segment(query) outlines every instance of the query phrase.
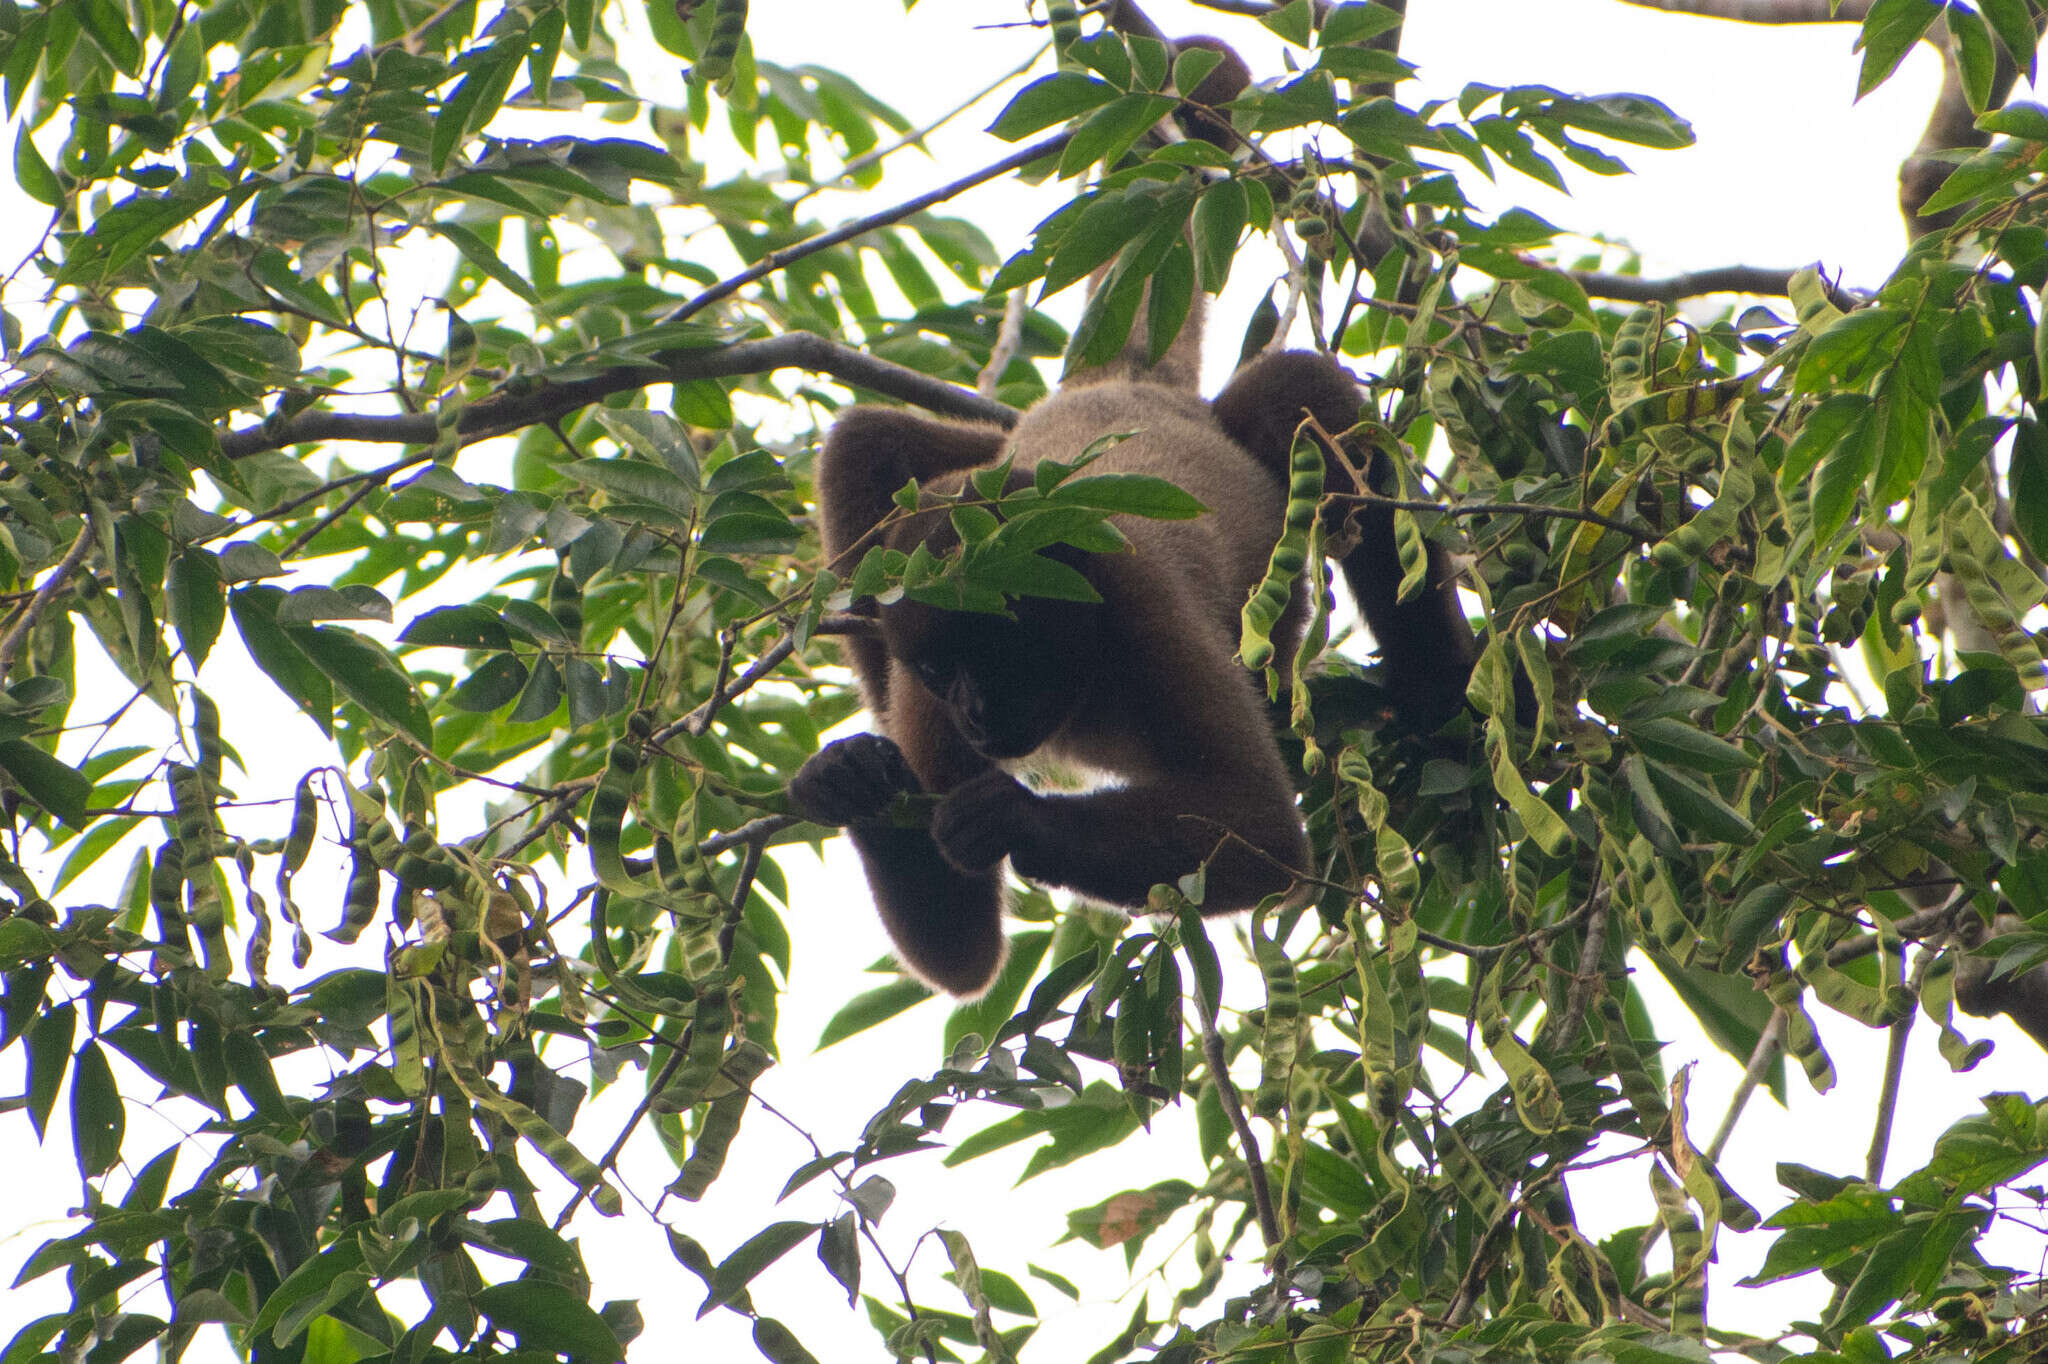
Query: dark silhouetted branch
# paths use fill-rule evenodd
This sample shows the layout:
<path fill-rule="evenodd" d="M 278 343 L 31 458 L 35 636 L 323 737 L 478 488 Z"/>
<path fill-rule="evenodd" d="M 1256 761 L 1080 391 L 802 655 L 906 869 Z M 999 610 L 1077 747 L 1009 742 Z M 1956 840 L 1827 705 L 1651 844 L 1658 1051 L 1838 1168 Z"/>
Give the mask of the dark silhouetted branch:
<path fill-rule="evenodd" d="M 464 411 L 457 430 L 464 446 L 560 418 L 608 396 L 657 384 L 770 372 L 784 367 L 825 374 L 941 415 L 1011 426 L 1018 419 L 1015 410 L 954 384 L 861 352 L 812 333 L 800 332 L 723 347 L 671 352 L 658 365 L 624 366 L 584 379 L 478 401 Z M 433 414 L 376 415 L 310 411 L 285 420 L 229 432 L 222 437 L 223 452 L 232 459 L 302 443 L 341 440 L 386 444 L 431 444 L 437 436 Z"/>

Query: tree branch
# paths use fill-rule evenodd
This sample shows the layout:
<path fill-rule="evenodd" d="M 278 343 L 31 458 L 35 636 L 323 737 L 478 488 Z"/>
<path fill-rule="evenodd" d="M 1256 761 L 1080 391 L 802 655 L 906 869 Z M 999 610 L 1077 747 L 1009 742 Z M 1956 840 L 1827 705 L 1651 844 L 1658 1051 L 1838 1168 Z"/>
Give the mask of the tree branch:
<path fill-rule="evenodd" d="M 0 643 L 0 680 L 4 680 L 24 642 L 51 600 L 82 563 L 95 540 L 90 518 L 86 518 L 78 535 L 63 558 L 38 587 Z"/>
<path fill-rule="evenodd" d="M 1638 7 L 1668 12 L 1761 25 L 1800 25 L 1838 23 L 1860 23 L 1870 10 L 1873 0 L 1840 0 L 1840 4 L 1831 4 L 1829 0 L 1622 0 Z"/>
<path fill-rule="evenodd" d="M 1786 297 L 1794 270 L 1735 265 L 1692 271 L 1664 278 L 1650 278 L 1589 271 L 1563 271 L 1591 296 L 1619 301 L 1675 303 L 1684 298 L 1717 293 L 1736 293 Z"/>
<path fill-rule="evenodd" d="M 1598 525 L 1624 535 L 1641 544 L 1651 544 L 1662 537 L 1657 531 L 1584 510 L 1515 502 L 1449 504 L 1427 499 L 1398 499 L 1371 493 L 1330 493 L 1331 499 L 1348 505 L 1389 507 L 1399 510 L 1431 512 L 1450 517 L 1469 517 L 1495 515 L 1514 515 L 1544 519 L 1562 519 Z"/>
<path fill-rule="evenodd" d="M 1989 146 L 1990 134 L 1975 127 L 1977 115 L 1969 106 L 1955 59 L 1945 44 L 1934 42 L 1942 64 L 1942 83 L 1927 123 L 1913 151 L 1899 167 L 1899 204 L 1910 238 L 1951 226 L 1972 208 L 1962 204 L 1927 218 L 1920 215 L 1920 208 L 1953 171 L 1955 160 L 1941 153 Z M 1997 53 L 1987 104 L 1988 109 L 2002 108 L 2011 93 L 2019 72 L 2002 46 Z M 2040 34 L 2045 17 L 2037 11 L 2030 15 L 2036 36 Z"/>
<path fill-rule="evenodd" d="M 504 394 L 472 404 L 458 423 L 459 444 L 468 445 L 562 417 L 609 396 L 658 384 L 766 373 L 783 368 L 797 368 L 827 375 L 942 415 L 1011 426 L 1018 419 L 1016 411 L 955 384 L 861 352 L 810 332 L 795 332 L 723 347 L 669 352 L 657 364 L 621 367 L 568 383 L 545 383 L 530 391 Z M 437 436 L 433 414 L 380 415 L 309 411 L 295 417 L 223 433 L 222 452 L 232 459 L 302 443 L 339 440 L 386 444 L 431 444 Z"/>
<path fill-rule="evenodd" d="M 1024 147 L 1003 160 L 885 210 L 848 223 L 770 253 L 745 270 L 714 285 L 664 316 L 663 322 L 680 322 L 746 286 L 803 258 L 904 219 L 977 186 L 1063 149 L 1073 134 L 1065 130 Z"/>
<path fill-rule="evenodd" d="M 1219 12 L 1247 17 L 1258 18 L 1278 12 L 1285 5 L 1267 0 L 1191 0 L 1197 7 Z M 1312 0 L 1319 23 L 1327 14 L 1331 5 L 1325 0 Z"/>

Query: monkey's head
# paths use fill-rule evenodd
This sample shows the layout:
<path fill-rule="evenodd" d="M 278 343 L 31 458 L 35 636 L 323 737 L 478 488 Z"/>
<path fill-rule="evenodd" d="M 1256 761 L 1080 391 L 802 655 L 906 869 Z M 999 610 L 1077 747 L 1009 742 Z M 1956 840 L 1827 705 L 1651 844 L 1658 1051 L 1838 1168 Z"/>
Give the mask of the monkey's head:
<path fill-rule="evenodd" d="M 1022 758 L 1042 748 L 1087 702 L 1100 671 L 1102 605 L 1027 597 L 1012 599 L 1010 615 L 944 609 L 905 599 L 881 610 L 881 630 L 888 649 L 944 709 L 961 736 L 979 755 L 994 760 Z"/>

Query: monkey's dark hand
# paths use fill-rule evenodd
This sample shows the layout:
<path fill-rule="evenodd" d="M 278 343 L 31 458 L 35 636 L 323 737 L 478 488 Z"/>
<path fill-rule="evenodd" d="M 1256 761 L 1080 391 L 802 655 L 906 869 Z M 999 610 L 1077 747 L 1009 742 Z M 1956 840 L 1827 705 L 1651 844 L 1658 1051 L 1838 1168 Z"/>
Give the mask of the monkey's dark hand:
<path fill-rule="evenodd" d="M 865 733 L 838 740 L 813 755 L 790 781 L 787 790 L 792 804 L 804 818 L 823 825 L 844 826 L 880 818 L 898 794 L 923 790 L 898 746 L 884 735 Z"/>
<path fill-rule="evenodd" d="M 944 795 L 932 819 L 931 835 L 945 859 L 962 872 L 980 872 L 1018 852 L 1040 846 L 1045 821 L 1042 800 L 1005 772 L 998 769 L 983 773 L 953 789 Z"/>

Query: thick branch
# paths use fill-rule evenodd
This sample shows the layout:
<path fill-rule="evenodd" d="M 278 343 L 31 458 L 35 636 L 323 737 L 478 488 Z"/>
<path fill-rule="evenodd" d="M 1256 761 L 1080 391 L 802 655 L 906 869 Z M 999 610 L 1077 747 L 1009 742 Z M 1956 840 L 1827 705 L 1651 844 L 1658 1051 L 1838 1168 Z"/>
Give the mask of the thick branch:
<path fill-rule="evenodd" d="M 10 670 L 16 656 L 51 600 L 83 562 L 95 540 L 92 522 L 87 518 L 65 556 L 38 587 L 0 642 L 0 680 Z"/>
<path fill-rule="evenodd" d="M 1285 5 L 1267 0 L 1191 0 L 1197 7 L 1223 13 L 1258 18 L 1278 12 Z M 1327 0 L 1313 0 L 1319 22 L 1327 14 L 1330 6 Z"/>
<path fill-rule="evenodd" d="M 1920 208 L 1953 171 L 1955 162 L 1941 153 L 1985 147 L 1990 141 L 1990 134 L 1976 128 L 1976 113 L 1969 107 L 1956 61 L 1945 44 L 1934 43 L 1942 61 L 1942 83 L 1928 121 L 1915 148 L 1899 169 L 1899 204 L 1911 238 L 1949 227 L 1970 208 L 1963 204 L 1929 217 L 1920 216 Z M 1987 105 L 1991 110 L 2002 107 L 2010 95 L 2019 71 L 2002 47 L 1998 50 Z M 2031 17 L 2037 36 L 2044 17 L 2037 12 Z"/>
<path fill-rule="evenodd" d="M 1840 0 L 1837 5 L 1828 0 L 1623 0 L 1642 8 L 1762 25 L 1787 25 L 1861 22 L 1871 8 L 1872 0 Z"/>
<path fill-rule="evenodd" d="M 1736 293 L 1786 297 L 1794 270 L 1743 266 L 1714 267 L 1663 278 L 1650 278 L 1589 271 L 1564 272 L 1591 296 L 1621 301 L 1675 303 L 1684 298 L 1717 293 Z"/>
<path fill-rule="evenodd" d="M 543 385 L 533 390 L 480 401 L 465 410 L 457 427 L 464 446 L 560 418 L 606 397 L 656 384 L 770 372 L 782 368 L 798 368 L 828 375 L 946 416 L 1012 426 L 1018 413 L 962 387 L 861 352 L 812 333 L 798 332 L 719 348 L 670 352 L 659 365 L 623 366 L 580 381 Z M 438 437 L 432 414 L 378 415 L 310 411 L 290 419 L 223 434 L 222 451 L 232 459 L 302 443 L 335 440 L 391 444 L 430 444 Z"/>

